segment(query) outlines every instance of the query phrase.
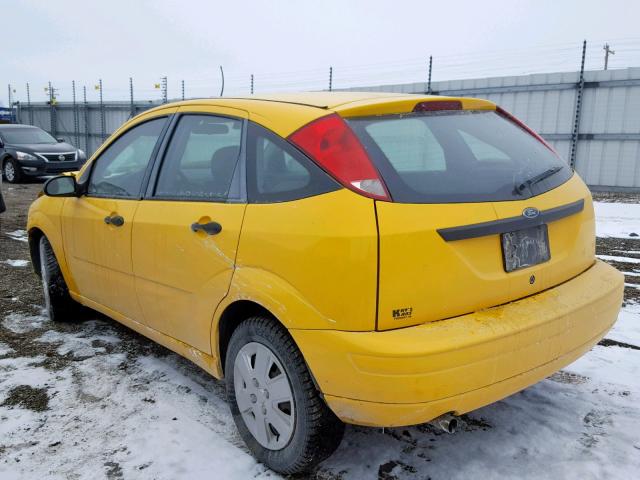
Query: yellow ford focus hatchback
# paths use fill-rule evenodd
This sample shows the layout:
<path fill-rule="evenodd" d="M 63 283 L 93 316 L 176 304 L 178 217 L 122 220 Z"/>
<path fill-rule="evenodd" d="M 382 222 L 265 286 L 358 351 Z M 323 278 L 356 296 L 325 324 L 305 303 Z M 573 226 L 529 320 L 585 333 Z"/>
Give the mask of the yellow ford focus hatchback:
<path fill-rule="evenodd" d="M 618 272 L 595 258 L 594 214 L 590 193 L 582 181 L 537 134 L 494 104 L 478 99 L 363 93 L 313 93 L 259 98 L 198 100 L 164 105 L 131 119 L 108 140 L 77 175 L 52 178 L 30 209 L 28 227 L 33 262 L 43 281 L 48 314 L 53 321 L 72 319 L 79 303 L 99 311 L 188 358 L 226 383 L 230 407 L 241 436 L 256 457 L 278 472 L 292 473 L 309 469 L 337 449 L 346 423 L 373 426 L 401 426 L 437 420 L 448 414 L 460 414 L 494 402 L 535 383 L 578 358 L 602 338 L 615 321 L 622 300 L 623 280 Z"/>

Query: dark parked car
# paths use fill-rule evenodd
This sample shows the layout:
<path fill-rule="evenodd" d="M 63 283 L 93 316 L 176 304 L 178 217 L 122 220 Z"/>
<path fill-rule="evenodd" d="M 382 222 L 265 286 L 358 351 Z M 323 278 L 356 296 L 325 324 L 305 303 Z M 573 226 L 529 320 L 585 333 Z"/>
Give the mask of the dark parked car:
<path fill-rule="evenodd" d="M 40 128 L 28 125 L 13 125 L 0 125 L 0 165 L 2 169 L 2 176 L 10 183 L 19 183 L 26 176 L 40 176 L 57 174 L 65 172 L 78 170 L 86 162 L 86 153 L 61 139 L 56 139 Z"/>
<path fill-rule="evenodd" d="M 2 177 L 0 174 L 0 213 L 3 213 L 5 210 L 6 212 L 6 205 L 5 205 L 2 193 Z"/>

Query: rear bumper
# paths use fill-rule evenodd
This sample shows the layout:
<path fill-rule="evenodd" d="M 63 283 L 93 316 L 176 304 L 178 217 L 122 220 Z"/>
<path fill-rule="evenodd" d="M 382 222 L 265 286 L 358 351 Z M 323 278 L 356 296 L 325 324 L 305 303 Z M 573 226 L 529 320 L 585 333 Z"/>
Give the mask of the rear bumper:
<path fill-rule="evenodd" d="M 373 426 L 395 426 L 422 423 L 448 412 L 461 414 L 494 402 L 534 384 L 577 359 L 599 341 L 615 322 L 621 305 L 623 293 L 623 277 L 618 271 L 598 260 L 591 268 L 569 281 L 533 296 L 511 303 L 451 319 L 386 332 L 355 332 L 290 330 L 302 352 L 330 408 L 345 422 Z"/>

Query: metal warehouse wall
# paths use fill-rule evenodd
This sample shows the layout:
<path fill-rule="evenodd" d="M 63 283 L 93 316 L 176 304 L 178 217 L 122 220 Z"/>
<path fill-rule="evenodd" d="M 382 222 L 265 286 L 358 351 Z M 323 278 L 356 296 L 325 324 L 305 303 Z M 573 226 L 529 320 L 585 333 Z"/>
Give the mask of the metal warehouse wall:
<path fill-rule="evenodd" d="M 569 160 L 573 128 L 577 113 L 579 123 L 575 167 L 584 180 L 592 187 L 605 189 L 640 190 L 640 67 L 619 70 L 597 71 L 585 71 L 582 103 L 576 113 L 579 87 L 579 72 L 539 74 L 450 81 L 432 82 L 431 91 L 440 95 L 452 95 L 485 98 L 494 102 L 517 116 L 548 140 L 565 160 Z M 396 92 L 403 93 L 427 93 L 427 82 L 352 88 L 347 90 Z"/>
<path fill-rule="evenodd" d="M 431 83 L 431 92 L 443 95 L 471 96 L 489 99 L 522 119 L 551 143 L 564 159 L 570 159 L 572 142 L 576 145 L 575 168 L 590 186 L 595 188 L 640 190 L 640 68 L 585 72 L 581 104 L 577 102 L 580 89 L 579 72 L 555 73 L 436 82 Z M 157 105 L 157 103 L 143 102 L 97 103 L 78 102 L 75 107 L 70 103 L 61 103 L 52 107 L 47 104 L 20 105 L 18 117 L 22 123 L 32 123 L 83 148 L 90 154 L 97 149 L 104 139 L 132 115 Z M 426 82 L 351 88 L 346 90 L 399 92 L 406 93 L 424 93 L 428 90 Z M 577 139 L 572 136 L 576 118 L 578 122 Z"/>
<path fill-rule="evenodd" d="M 86 151 L 89 156 L 101 145 L 106 138 L 130 118 L 145 110 L 157 106 L 160 102 L 137 102 L 133 105 L 127 102 L 106 102 L 101 105 L 96 102 L 79 102 L 75 105 L 69 102 L 56 103 L 53 107 L 46 103 L 20 104 L 18 108 L 18 122 L 35 125 L 49 132 L 56 138 L 63 138 L 70 143 Z"/>

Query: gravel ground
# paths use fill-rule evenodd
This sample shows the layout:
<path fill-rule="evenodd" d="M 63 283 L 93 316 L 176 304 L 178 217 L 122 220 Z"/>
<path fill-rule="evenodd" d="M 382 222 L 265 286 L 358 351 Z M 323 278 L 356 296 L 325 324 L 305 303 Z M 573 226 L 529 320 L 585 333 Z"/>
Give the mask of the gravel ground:
<path fill-rule="evenodd" d="M 9 210 L 0 216 L 0 479 L 33 478 L 279 478 L 252 460 L 238 437 L 224 399 L 224 386 L 184 359 L 111 320 L 90 311 L 85 321 L 58 324 L 47 323 L 41 314 L 42 296 L 38 278 L 24 261 L 29 259 L 27 242 L 23 241 L 28 206 L 41 188 L 40 183 L 2 187 Z M 640 410 L 638 406 L 640 363 L 640 336 L 636 337 L 640 308 L 636 304 L 640 296 L 640 264 L 629 263 L 629 259 L 640 259 L 640 238 L 598 238 L 597 254 L 618 258 L 609 262 L 626 273 L 625 306 L 627 333 L 607 339 L 577 363 L 549 379 L 503 401 L 464 416 L 462 432 L 448 437 L 427 425 L 385 430 L 349 427 L 339 451 L 307 478 L 319 479 L 470 478 L 482 471 L 486 478 L 630 478 L 640 467 Z M 605 201 L 630 200 L 609 195 Z"/>

